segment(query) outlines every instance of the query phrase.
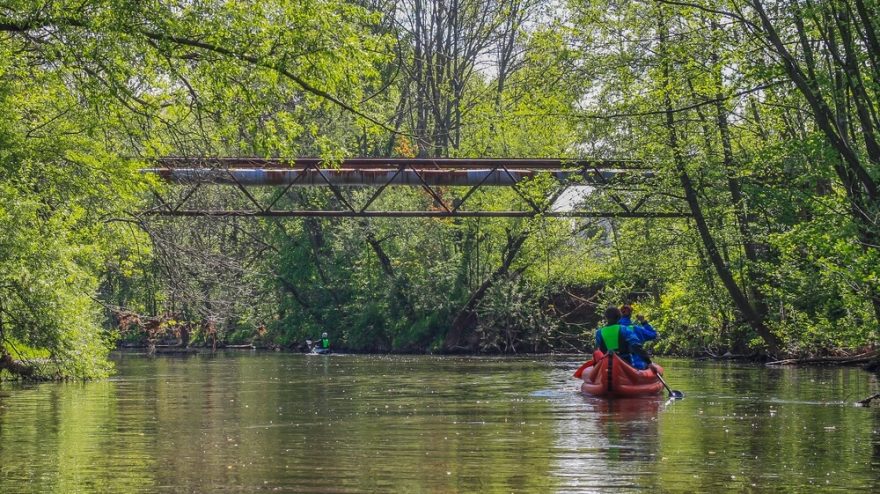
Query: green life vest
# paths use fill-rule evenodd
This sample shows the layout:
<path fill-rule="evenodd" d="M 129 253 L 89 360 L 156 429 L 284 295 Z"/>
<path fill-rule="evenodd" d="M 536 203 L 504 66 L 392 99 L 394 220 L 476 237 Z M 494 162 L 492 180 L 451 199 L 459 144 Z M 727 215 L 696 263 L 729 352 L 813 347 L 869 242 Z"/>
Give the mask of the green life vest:
<path fill-rule="evenodd" d="M 599 329 L 602 342 L 606 348 L 605 349 L 606 352 L 611 351 L 620 352 L 622 346 L 625 353 L 629 353 L 628 345 L 621 343 L 621 334 L 620 330 L 621 326 L 619 324 L 615 324 L 601 328 Z"/>
<path fill-rule="evenodd" d="M 330 342 L 329 343 L 329 338 L 324 338 L 322 339 L 321 340 L 321 347 L 327 349 L 325 348 L 329 348 Z"/>

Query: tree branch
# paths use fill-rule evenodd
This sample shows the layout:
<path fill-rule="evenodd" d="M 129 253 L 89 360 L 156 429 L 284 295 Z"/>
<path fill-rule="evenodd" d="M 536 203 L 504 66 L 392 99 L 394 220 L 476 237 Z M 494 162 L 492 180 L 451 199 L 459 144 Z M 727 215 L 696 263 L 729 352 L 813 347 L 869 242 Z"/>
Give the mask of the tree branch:
<path fill-rule="evenodd" d="M 151 40 L 196 48 L 225 56 L 246 62 L 254 66 L 269 69 L 274 71 L 295 83 L 305 91 L 328 101 L 355 115 L 359 116 L 389 132 L 400 134 L 402 133 L 344 102 L 326 91 L 314 86 L 289 70 L 280 63 L 243 53 L 215 44 L 180 36 L 133 27 L 131 31 L 121 30 L 114 30 L 121 33 L 138 34 Z M 92 30 L 92 26 L 87 23 L 77 19 L 64 18 L 44 20 L 40 22 L 0 22 L 0 31 L 20 33 L 53 26 L 69 26 Z"/>

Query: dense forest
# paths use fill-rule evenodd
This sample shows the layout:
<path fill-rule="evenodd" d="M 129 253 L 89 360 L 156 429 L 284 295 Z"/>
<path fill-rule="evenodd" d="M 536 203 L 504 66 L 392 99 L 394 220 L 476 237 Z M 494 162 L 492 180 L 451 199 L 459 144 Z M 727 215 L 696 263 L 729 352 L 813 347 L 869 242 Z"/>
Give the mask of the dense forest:
<path fill-rule="evenodd" d="M 117 344 L 252 345 L 290 349 L 327 331 L 337 348 L 368 352 L 579 352 L 590 348 L 601 308 L 630 302 L 661 331 L 655 353 L 785 357 L 871 355 L 880 326 L 880 11 L 877 0 L 719 1 L 373 0 L 260 1 L 0 0 L 0 351 L 0 373 L 36 377 L 95 377 L 111 371 L 106 354 Z M 217 186 L 185 191 L 138 170 L 165 156 L 322 157 L 329 163 L 347 157 L 539 157 L 635 160 L 655 170 L 657 192 L 681 203 L 686 218 L 223 218 L 176 218 L 145 214 L 160 198 L 190 193 L 195 205 L 227 205 L 245 199 Z M 498 187 L 473 197 L 485 209 L 511 208 L 523 195 Z M 323 188 L 300 187 L 280 199 L 322 206 L 339 200 Z M 434 198 L 415 187 L 389 190 L 383 201 L 429 207 Z M 542 198 L 548 185 L 536 179 L 527 192 Z M 450 187 L 450 198 L 466 193 Z"/>

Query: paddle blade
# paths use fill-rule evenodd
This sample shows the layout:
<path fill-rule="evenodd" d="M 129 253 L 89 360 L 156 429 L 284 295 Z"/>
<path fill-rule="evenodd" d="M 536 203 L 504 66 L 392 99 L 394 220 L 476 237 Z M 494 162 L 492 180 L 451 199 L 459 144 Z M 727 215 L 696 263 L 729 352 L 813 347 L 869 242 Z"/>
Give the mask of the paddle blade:
<path fill-rule="evenodd" d="M 684 394 L 680 391 L 671 389 L 663 378 L 661 374 L 657 372 L 656 368 L 652 363 L 652 368 L 654 371 L 658 380 L 661 382 L 668 392 L 670 399 L 684 399 Z"/>

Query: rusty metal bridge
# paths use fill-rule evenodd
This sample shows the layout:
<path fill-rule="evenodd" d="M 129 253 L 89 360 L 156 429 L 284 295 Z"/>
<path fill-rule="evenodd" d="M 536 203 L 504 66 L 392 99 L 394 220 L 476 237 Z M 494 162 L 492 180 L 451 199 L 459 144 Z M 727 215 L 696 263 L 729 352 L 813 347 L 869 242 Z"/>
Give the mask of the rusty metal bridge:
<path fill-rule="evenodd" d="M 153 161 L 153 167 L 142 169 L 143 173 L 155 174 L 176 187 L 166 188 L 165 197 L 156 190 L 157 206 L 143 212 L 151 215 L 180 216 L 303 217 L 520 217 L 615 217 L 668 218 L 689 216 L 680 200 L 657 190 L 655 172 L 634 161 L 538 159 L 352 158 L 330 163 L 318 158 L 274 159 L 242 158 L 164 158 Z M 423 209 L 414 210 L 376 209 L 377 201 L 390 186 L 420 187 L 430 198 Z M 491 210 L 471 207 L 474 195 L 488 187 L 510 187 L 519 197 L 517 209 Z M 195 206 L 193 198 L 199 190 L 211 186 L 235 187 L 241 197 L 236 208 Z M 332 193 L 334 209 L 314 209 L 290 192 L 293 187 L 324 186 Z M 527 184 L 542 177 L 548 178 L 554 184 L 544 197 L 536 197 Z M 356 201 L 352 189 L 370 190 Z M 255 186 L 269 190 L 259 193 L 254 192 Z"/>

